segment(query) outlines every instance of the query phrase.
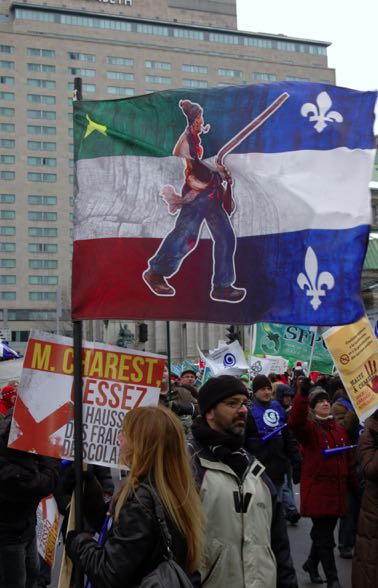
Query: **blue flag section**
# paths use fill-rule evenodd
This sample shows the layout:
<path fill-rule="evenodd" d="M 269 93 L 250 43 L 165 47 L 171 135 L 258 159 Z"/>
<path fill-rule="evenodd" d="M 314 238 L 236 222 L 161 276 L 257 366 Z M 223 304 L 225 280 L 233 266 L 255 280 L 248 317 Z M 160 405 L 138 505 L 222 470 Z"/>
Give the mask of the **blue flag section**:
<path fill-rule="evenodd" d="M 76 210 L 72 297 L 73 319 L 128 317 L 132 319 L 185 320 L 238 324 L 265 322 L 306 325 L 339 325 L 355 321 L 364 314 L 360 291 L 361 272 L 367 246 L 371 211 L 369 186 L 375 151 L 373 128 L 376 92 L 364 92 L 317 83 L 282 82 L 270 84 L 224 87 L 205 90 L 171 90 L 123 100 L 77 102 L 75 109 Z"/>

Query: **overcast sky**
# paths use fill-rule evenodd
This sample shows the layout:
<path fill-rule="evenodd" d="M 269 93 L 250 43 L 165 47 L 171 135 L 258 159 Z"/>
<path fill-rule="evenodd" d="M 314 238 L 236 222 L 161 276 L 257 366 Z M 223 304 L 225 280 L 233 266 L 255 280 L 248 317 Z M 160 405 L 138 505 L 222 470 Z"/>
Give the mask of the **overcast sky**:
<path fill-rule="evenodd" d="M 336 68 L 336 84 L 359 90 L 378 90 L 378 0 L 360 0 L 356 2 L 351 0 L 237 0 L 238 28 L 246 31 L 270 33 L 331 42 L 332 44 L 327 50 L 329 67 Z"/>

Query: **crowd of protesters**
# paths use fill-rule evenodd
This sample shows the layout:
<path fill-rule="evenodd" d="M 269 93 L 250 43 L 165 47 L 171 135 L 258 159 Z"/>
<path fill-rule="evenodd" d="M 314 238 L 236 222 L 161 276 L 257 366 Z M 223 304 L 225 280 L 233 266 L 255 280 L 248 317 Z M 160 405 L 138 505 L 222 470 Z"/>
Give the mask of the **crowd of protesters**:
<path fill-rule="evenodd" d="M 12 380 L 0 392 L 0 588 L 33 588 L 51 586 L 51 571 L 38 555 L 36 543 L 36 509 L 41 498 L 53 494 L 63 517 L 61 528 L 66 552 L 76 567 L 87 576 L 93 588 L 119 588 L 127 586 L 203 586 L 207 588 L 297 588 L 298 581 L 290 550 L 287 525 L 301 525 L 301 516 L 311 519 L 310 550 L 302 566 L 312 584 L 326 583 L 327 588 L 340 588 L 335 551 L 335 533 L 340 558 L 352 559 L 351 588 L 377 588 L 378 579 L 378 410 L 361 425 L 339 377 L 305 373 L 301 364 L 281 375 L 221 375 L 200 383 L 197 366 L 187 363 L 175 378 L 165 366 L 158 407 L 140 407 L 126 414 L 119 436 L 120 462 L 129 470 L 115 490 L 109 468 L 90 466 L 85 474 L 84 498 L 85 532 L 65 531 L 71 492 L 75 485 L 74 468 L 55 459 L 10 449 L 7 445 L 18 382 Z M 300 483 L 300 506 L 296 503 L 293 486 Z M 162 571 L 160 565 L 168 561 L 170 568 Z"/>

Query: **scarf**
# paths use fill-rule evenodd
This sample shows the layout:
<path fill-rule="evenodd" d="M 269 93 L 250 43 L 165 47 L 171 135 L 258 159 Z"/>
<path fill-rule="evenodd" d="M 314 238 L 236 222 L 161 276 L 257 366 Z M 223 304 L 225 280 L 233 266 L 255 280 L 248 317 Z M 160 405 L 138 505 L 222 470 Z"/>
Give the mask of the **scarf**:
<path fill-rule="evenodd" d="M 244 441 L 244 435 L 240 436 L 218 432 L 211 428 L 203 417 L 197 417 L 194 421 L 192 427 L 192 432 L 195 439 L 202 445 L 206 447 L 211 451 L 218 461 L 222 462 L 229 466 L 235 473 L 241 480 L 244 473 L 250 462 L 250 457 L 243 447 Z"/>

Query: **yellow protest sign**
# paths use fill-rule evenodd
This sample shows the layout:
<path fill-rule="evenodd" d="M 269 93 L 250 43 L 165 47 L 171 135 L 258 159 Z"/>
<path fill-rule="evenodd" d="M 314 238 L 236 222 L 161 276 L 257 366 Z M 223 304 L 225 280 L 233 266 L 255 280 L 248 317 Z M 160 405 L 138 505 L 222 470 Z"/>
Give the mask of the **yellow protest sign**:
<path fill-rule="evenodd" d="M 332 328 L 323 333 L 324 340 L 337 368 L 352 403 L 360 420 L 364 420 L 378 408 L 378 342 L 366 316 L 354 323 Z"/>

